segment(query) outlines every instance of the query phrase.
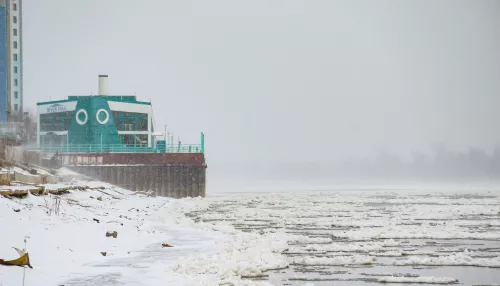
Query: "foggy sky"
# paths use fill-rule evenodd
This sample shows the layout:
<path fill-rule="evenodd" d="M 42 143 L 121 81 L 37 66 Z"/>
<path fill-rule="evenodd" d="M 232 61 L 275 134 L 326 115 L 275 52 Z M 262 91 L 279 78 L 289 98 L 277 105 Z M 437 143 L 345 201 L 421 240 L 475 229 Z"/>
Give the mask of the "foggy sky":
<path fill-rule="evenodd" d="M 382 148 L 403 155 L 415 150 L 427 150 L 431 144 L 441 143 L 453 150 L 465 150 L 472 146 L 492 150 L 500 141 L 500 1 L 228 1 L 24 0 L 24 104 L 33 110 L 36 101 L 62 99 L 69 95 L 97 93 L 97 74 L 109 74 L 109 94 L 125 95 L 136 94 L 140 100 L 152 101 L 158 130 L 168 123 L 168 131 L 180 135 L 183 143 L 198 143 L 200 130 L 206 133 L 209 190 L 226 179 L 247 178 L 258 180 L 262 172 L 269 178 L 280 165 L 315 165 L 324 169 L 340 160 L 373 156 Z M 286 179 L 286 174 L 278 172 L 275 180 Z"/>

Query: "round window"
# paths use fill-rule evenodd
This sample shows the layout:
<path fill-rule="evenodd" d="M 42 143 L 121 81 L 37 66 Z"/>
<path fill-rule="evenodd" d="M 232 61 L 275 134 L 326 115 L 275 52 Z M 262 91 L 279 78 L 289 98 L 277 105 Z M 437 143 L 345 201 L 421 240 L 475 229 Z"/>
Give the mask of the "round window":
<path fill-rule="evenodd" d="M 97 111 L 96 116 L 97 121 L 102 125 L 107 123 L 109 120 L 109 115 L 108 111 L 104 109 L 101 109 Z"/>
<path fill-rule="evenodd" d="M 76 114 L 76 120 L 79 125 L 85 125 L 87 123 L 88 119 L 88 114 L 86 110 L 82 109 L 80 109 Z"/>

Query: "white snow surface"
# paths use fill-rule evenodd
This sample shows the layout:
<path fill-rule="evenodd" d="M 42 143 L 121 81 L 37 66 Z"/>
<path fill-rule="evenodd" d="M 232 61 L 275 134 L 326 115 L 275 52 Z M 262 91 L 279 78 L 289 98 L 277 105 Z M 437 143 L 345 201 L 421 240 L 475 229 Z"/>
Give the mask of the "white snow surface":
<path fill-rule="evenodd" d="M 264 281 L 251 281 L 240 277 L 260 275 L 267 269 L 285 267 L 289 265 L 280 253 L 288 246 L 281 233 L 267 234 L 263 236 L 253 233 L 243 233 L 230 226 L 214 226 L 206 224 L 196 224 L 179 210 L 193 210 L 204 205 L 201 198 L 179 200 L 157 197 L 153 198 L 140 195 L 133 195 L 127 191 L 100 182 L 86 182 L 78 185 L 92 186 L 105 185 L 105 190 L 72 191 L 68 194 L 60 196 L 61 200 L 60 214 L 46 212 L 54 203 L 57 196 L 29 196 L 23 199 L 8 199 L 0 196 L 0 259 L 9 260 L 19 257 L 12 247 L 24 248 L 24 238 L 27 240 L 26 248 L 29 254 L 33 269 L 0 266 L 0 285 L 19 285 L 26 270 L 26 285 L 102 285 L 104 281 L 110 285 L 213 285 L 228 283 L 235 285 L 271 285 Z M 105 236 L 106 231 L 118 231 L 118 238 Z M 175 247 L 163 248 L 161 243 L 169 243 Z M 47 185 L 47 188 L 58 188 L 66 185 Z M 100 252 L 108 252 L 104 257 Z"/>
<path fill-rule="evenodd" d="M 24 170 L 24 169 L 17 167 L 12 167 L 11 169 L 10 167 L 10 172 L 16 172 L 24 175 L 31 176 L 33 175 L 29 173 L 30 172 Z"/>
<path fill-rule="evenodd" d="M 144 249 L 151 247 L 161 255 L 171 249 L 162 249 L 161 244 L 167 242 L 173 244 L 174 236 L 161 228 L 161 224 L 155 218 L 155 214 L 159 208 L 165 204 L 166 199 L 152 199 L 140 196 L 128 197 L 121 199 L 114 199 L 110 196 L 98 191 L 75 191 L 61 197 L 60 215 L 53 213 L 49 216 L 46 211 L 47 206 L 53 205 L 56 197 L 51 195 L 38 197 L 31 195 L 24 199 L 7 199 L 0 196 L 0 223 L 2 230 L 0 248 L 0 257 L 6 260 L 15 259 L 17 254 L 11 247 L 24 248 L 25 236 L 27 241 L 26 248 L 29 254 L 33 269 L 24 269 L 17 267 L 0 267 L 0 285 L 19 285 L 23 271 L 26 271 L 26 285 L 88 285 L 95 276 L 95 282 L 110 276 L 118 276 L 124 284 L 137 285 L 134 276 L 138 271 L 125 271 L 124 267 L 112 269 L 111 274 L 109 268 L 96 266 L 110 264 L 121 259 L 131 259 L 143 255 Z M 146 267 L 145 273 L 157 274 L 158 270 L 153 263 Z M 117 231 L 119 236 L 115 239 L 104 236 L 107 231 Z M 176 233 L 183 231 L 182 227 L 175 226 Z M 167 259 L 159 261 L 167 265 L 172 262 Z M 99 252 L 107 252 L 108 256 L 104 257 Z M 160 270 L 169 272 L 168 267 Z M 114 193 L 110 188 L 105 192 Z M 20 208 L 20 212 L 13 211 Z M 175 277 L 169 276 L 175 281 Z"/>

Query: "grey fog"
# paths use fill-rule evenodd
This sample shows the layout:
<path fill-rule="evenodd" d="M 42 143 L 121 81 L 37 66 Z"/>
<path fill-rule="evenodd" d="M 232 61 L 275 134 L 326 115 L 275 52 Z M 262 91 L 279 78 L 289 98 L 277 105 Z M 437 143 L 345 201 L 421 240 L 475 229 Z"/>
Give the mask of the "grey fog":
<path fill-rule="evenodd" d="M 93 0 L 79 1 L 56 0 L 24 0 L 24 70 L 26 109 L 35 111 L 36 101 L 61 99 L 69 95 L 88 95 L 97 93 L 96 74 L 109 74 L 109 89 L 112 94 L 136 95 L 153 103 L 157 130 L 166 128 L 182 141 L 197 142 L 199 131 L 206 134 L 207 188 L 211 192 L 277 184 L 289 185 L 293 183 L 334 185 L 340 182 L 377 181 L 452 181 L 463 178 L 490 181 L 499 179 L 500 169 L 500 112 L 500 2 L 494 1 L 168 1 Z"/>

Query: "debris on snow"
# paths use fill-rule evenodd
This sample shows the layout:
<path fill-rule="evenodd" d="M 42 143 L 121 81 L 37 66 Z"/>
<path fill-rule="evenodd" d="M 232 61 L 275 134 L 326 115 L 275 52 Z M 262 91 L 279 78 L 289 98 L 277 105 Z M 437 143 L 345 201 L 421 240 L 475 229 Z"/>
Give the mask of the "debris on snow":
<path fill-rule="evenodd" d="M 27 252 L 21 251 L 18 249 L 16 249 L 16 250 L 20 256 L 19 258 L 12 260 L 6 260 L 0 259 L 0 265 L 11 266 L 28 266 L 29 268 L 33 268 L 30 263 L 29 255 Z"/>
<path fill-rule="evenodd" d="M 118 232 L 116 231 L 109 231 L 107 232 L 106 233 L 106 237 L 110 237 L 117 238 Z"/>

